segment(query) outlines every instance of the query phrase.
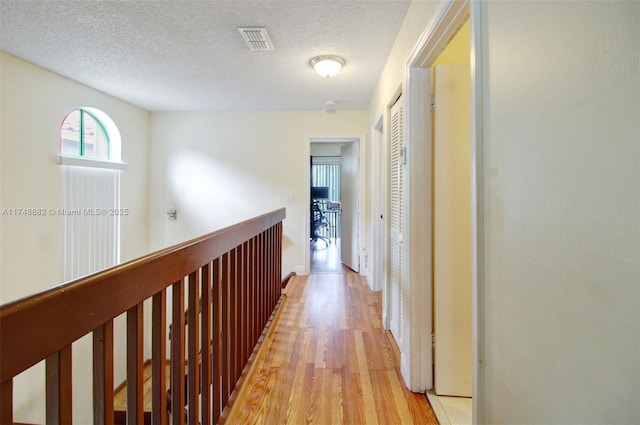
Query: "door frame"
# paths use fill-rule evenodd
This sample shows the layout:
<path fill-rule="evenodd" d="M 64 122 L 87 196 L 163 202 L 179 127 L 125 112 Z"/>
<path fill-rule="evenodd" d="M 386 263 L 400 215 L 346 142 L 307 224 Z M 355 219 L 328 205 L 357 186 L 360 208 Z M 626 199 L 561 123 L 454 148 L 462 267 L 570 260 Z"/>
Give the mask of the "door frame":
<path fill-rule="evenodd" d="M 383 291 L 383 299 L 385 299 L 386 293 L 387 270 L 385 261 L 376 261 L 387 257 L 387 238 L 386 231 L 387 209 L 387 165 L 385 128 L 383 124 L 383 115 L 381 114 L 375 124 L 371 129 L 371 163 L 369 179 L 373 188 L 367 192 L 370 194 L 371 232 L 372 239 L 369 245 L 371 250 L 369 257 L 371 265 L 368 276 L 369 286 L 372 291 Z M 383 309 L 383 323 L 386 323 L 386 309 Z"/>
<path fill-rule="evenodd" d="M 367 272 L 367 265 L 363 260 L 363 250 L 364 220 L 363 208 L 364 202 L 364 191 L 363 186 L 365 181 L 366 171 L 365 161 L 361 160 L 365 157 L 365 145 L 366 137 L 362 134 L 314 134 L 305 136 L 305 142 L 303 151 L 304 155 L 303 164 L 309 164 L 309 159 L 311 155 L 311 143 L 341 143 L 359 142 L 358 157 L 359 166 L 358 177 L 358 193 L 357 197 L 358 211 L 358 237 L 356 241 L 358 249 L 358 254 L 360 266 L 359 271 L 360 275 L 365 276 Z M 309 166 L 305 166 L 305 181 L 306 186 L 304 199 L 305 205 L 305 220 L 303 249 L 304 261 L 304 269 L 302 274 L 306 275 L 310 273 L 310 260 L 311 256 L 309 240 L 310 238 L 310 209 L 311 197 L 309 183 L 311 178 Z"/>
<path fill-rule="evenodd" d="M 406 201 L 407 219 L 405 225 L 407 253 L 407 282 L 410 282 L 407 324 L 405 328 L 410 330 L 406 348 L 410 356 L 401 365 L 402 376 L 411 390 L 422 392 L 433 387 L 433 357 L 431 340 L 433 295 L 432 281 L 433 265 L 432 239 L 432 122 L 430 102 L 430 83 L 429 69 L 464 22 L 469 18 L 471 26 L 471 145 L 472 270 L 472 286 L 473 412 L 474 424 L 482 414 L 483 399 L 479 391 L 484 381 L 480 362 L 481 358 L 482 319 L 484 308 L 481 298 L 483 284 L 480 272 L 482 265 L 482 236 L 480 232 L 482 220 L 480 203 L 482 190 L 482 163 L 481 159 L 482 131 L 480 127 L 482 111 L 480 63 L 481 57 L 480 30 L 482 6 L 477 2 L 466 0 L 450 0 L 442 5 L 416 44 L 407 61 L 405 83 L 402 91 L 406 94 L 406 142 L 408 153 L 406 173 Z"/>

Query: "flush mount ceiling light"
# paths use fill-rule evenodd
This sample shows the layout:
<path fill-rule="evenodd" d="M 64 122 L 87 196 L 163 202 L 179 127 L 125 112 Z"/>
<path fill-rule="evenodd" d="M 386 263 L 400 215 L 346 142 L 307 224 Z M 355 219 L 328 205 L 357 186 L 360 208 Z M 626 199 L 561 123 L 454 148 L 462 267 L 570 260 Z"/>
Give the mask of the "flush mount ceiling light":
<path fill-rule="evenodd" d="M 338 56 L 332 55 L 323 55 L 312 58 L 308 64 L 320 75 L 327 78 L 331 77 L 337 74 L 341 69 L 344 66 L 345 62 L 343 58 Z"/>

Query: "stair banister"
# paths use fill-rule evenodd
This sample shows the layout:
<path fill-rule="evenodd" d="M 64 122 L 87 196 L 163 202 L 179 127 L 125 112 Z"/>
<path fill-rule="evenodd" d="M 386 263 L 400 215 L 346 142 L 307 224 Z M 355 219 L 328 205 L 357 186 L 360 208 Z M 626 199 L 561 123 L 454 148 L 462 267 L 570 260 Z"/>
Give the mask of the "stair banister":
<path fill-rule="evenodd" d="M 246 361 L 280 296 L 282 228 L 286 210 L 280 209 L 129 262 L 52 288 L 37 294 L 0 306 L 0 423 L 12 423 L 12 382 L 14 377 L 42 360 L 47 359 L 47 423 L 64 422 L 70 418 L 71 358 L 71 343 L 92 332 L 94 340 L 94 399 L 104 399 L 93 406 L 96 423 L 109 422 L 113 414 L 108 398 L 113 396 L 113 319 L 127 312 L 127 376 L 135 381 L 126 386 L 133 385 L 127 416 L 136 422 L 141 418 L 140 381 L 142 374 L 142 321 L 143 301 L 152 299 L 152 350 L 170 352 L 178 370 L 185 362 L 185 347 L 179 344 L 167 351 L 165 342 L 167 318 L 162 311 L 167 302 L 166 291 L 187 299 L 194 323 L 204 319 L 205 326 L 190 326 L 187 345 L 213 338 L 211 358 L 205 369 L 209 369 L 219 362 L 229 370 L 222 370 L 223 391 L 222 400 L 226 403 Z M 222 389 L 213 387 L 213 406 L 202 406 L 203 412 L 217 420 L 224 405 L 216 406 L 215 394 Z M 188 391 L 192 398 L 196 393 L 199 370 L 192 364 L 189 371 Z M 159 386 L 154 390 L 155 404 L 166 403 Z M 242 327 L 218 328 L 231 320 L 240 320 Z M 176 307 L 173 317 L 184 322 L 184 309 Z M 160 372 L 161 358 L 154 358 L 154 376 Z M 190 407 L 189 422 L 196 421 L 196 405 Z M 188 358 L 196 357 L 196 347 L 186 347 Z M 241 339 L 238 347 L 232 342 L 228 332 Z M 154 411 L 154 415 L 163 423 L 163 414 Z M 239 312 L 246 314 L 247 318 L 230 316 Z M 176 412 L 173 423 L 183 423 Z M 226 305 L 219 305 L 216 297 L 225 299 Z M 185 279 L 189 282 L 189 293 L 185 293 Z M 223 341 L 216 341 L 216 332 L 222 335 Z M 176 400 L 185 396 L 173 393 Z M 248 308 L 242 304 L 254 303 Z M 185 335 L 180 332 L 183 343 Z"/>

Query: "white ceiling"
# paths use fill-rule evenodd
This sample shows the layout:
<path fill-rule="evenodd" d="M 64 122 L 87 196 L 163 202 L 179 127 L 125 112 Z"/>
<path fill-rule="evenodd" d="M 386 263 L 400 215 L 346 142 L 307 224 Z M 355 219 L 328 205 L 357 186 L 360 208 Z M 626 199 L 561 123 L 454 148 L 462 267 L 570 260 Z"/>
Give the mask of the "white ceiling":
<path fill-rule="evenodd" d="M 212 0 L 45 1 L 1 0 L 0 19 L 0 48 L 4 51 L 151 111 L 209 110 L 322 110 L 326 100 L 336 101 L 336 109 L 366 109 L 386 59 L 409 5 L 409 1 L 364 0 L 352 1 L 309 0 L 280 1 Z M 254 53 L 245 46 L 237 27 L 266 26 L 276 51 Z M 346 64 L 341 73 L 330 79 L 321 78 L 307 65 L 310 58 L 322 54 L 336 54 L 345 58 Z"/>

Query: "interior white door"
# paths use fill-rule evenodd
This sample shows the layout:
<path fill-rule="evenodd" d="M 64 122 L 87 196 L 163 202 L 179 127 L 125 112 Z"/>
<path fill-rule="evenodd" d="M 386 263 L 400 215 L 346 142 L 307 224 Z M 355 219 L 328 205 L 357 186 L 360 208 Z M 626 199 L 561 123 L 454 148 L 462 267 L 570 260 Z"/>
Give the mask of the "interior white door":
<path fill-rule="evenodd" d="M 357 272 L 359 271 L 359 159 L 359 142 L 346 143 L 341 149 L 341 193 L 340 191 L 342 209 L 341 216 L 341 260 L 343 264 Z"/>
<path fill-rule="evenodd" d="M 434 157 L 434 272 L 435 392 L 439 395 L 461 396 L 470 397 L 472 393 L 472 356 L 471 251 L 471 164 L 470 149 L 471 145 L 470 126 L 470 69 L 468 65 L 440 65 L 435 67 Z"/>
<path fill-rule="evenodd" d="M 403 100 L 402 95 L 391 108 L 391 117 L 389 153 L 390 157 L 389 164 L 390 176 L 389 180 L 390 188 L 389 223 L 390 228 L 389 249 L 389 288 L 388 313 L 389 329 L 399 346 L 402 347 L 402 324 L 403 296 L 403 246 L 402 239 L 403 211 L 404 205 L 402 152 L 404 148 Z"/>

